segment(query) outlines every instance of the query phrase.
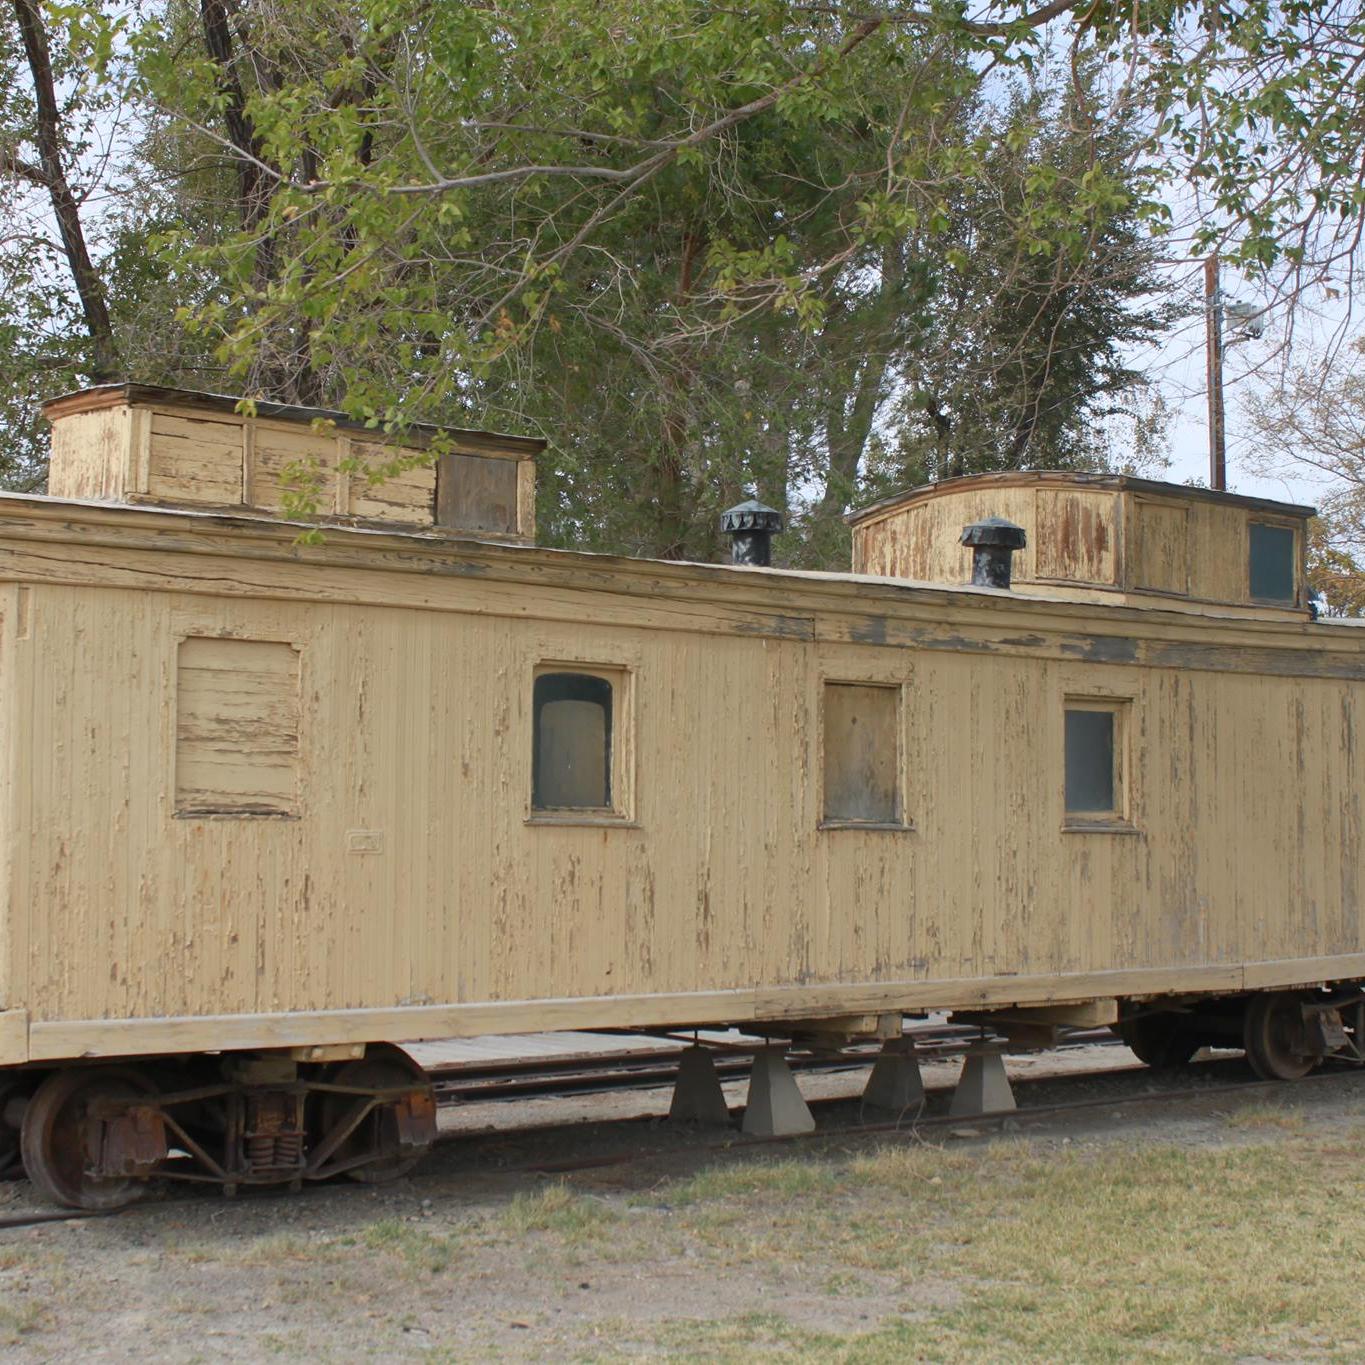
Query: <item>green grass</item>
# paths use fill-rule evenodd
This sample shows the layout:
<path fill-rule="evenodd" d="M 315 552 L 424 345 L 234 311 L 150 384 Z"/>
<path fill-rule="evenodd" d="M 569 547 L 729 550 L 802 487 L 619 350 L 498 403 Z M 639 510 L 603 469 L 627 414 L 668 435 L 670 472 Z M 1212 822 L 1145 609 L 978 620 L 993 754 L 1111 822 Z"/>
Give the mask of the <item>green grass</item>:
<path fill-rule="evenodd" d="M 603 1202 L 577 1193 L 560 1181 L 533 1193 L 516 1195 L 503 1212 L 501 1224 L 506 1231 L 518 1237 L 539 1233 L 549 1233 L 572 1244 L 599 1239 L 619 1216 Z"/>
<path fill-rule="evenodd" d="M 366 1250 L 390 1253 L 401 1257 L 409 1268 L 431 1274 L 441 1274 L 450 1268 L 461 1245 L 460 1239 L 452 1235 L 435 1233 L 420 1225 L 398 1219 L 385 1219 L 370 1225 L 360 1234 L 359 1241 Z"/>

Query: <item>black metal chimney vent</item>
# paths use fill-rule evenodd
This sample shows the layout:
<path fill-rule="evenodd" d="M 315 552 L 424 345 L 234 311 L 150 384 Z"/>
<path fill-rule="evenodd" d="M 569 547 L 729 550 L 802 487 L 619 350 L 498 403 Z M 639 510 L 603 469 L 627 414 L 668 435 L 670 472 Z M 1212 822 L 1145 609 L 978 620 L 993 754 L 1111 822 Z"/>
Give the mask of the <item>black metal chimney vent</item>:
<path fill-rule="evenodd" d="M 783 530 L 783 518 L 780 512 L 751 499 L 727 510 L 721 514 L 721 530 L 732 536 L 731 551 L 732 563 L 739 565 L 769 566 L 771 561 L 771 536 Z"/>
<path fill-rule="evenodd" d="M 960 543 L 973 548 L 973 562 L 971 582 L 974 586 L 981 586 L 1008 590 L 1011 586 L 1012 557 L 1015 551 L 1025 548 L 1027 538 L 1025 529 L 1001 517 L 992 516 L 964 527 Z"/>

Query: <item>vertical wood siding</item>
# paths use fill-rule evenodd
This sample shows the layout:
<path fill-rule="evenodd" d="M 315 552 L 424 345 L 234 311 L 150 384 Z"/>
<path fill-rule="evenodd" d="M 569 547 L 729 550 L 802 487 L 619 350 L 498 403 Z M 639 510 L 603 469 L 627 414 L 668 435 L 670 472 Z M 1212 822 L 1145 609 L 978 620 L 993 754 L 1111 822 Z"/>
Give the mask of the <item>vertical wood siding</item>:
<path fill-rule="evenodd" d="M 1365 951 L 1361 922 L 1360 682 L 1081 662 L 992 652 L 845 644 L 612 623 L 621 610 L 613 593 L 583 587 L 588 625 L 537 620 L 541 591 L 527 584 L 521 614 L 464 615 L 473 584 L 446 578 L 442 610 L 204 596 L 113 587 L 34 585 L 26 638 L 16 628 L 16 589 L 5 600 L 0 656 L 9 765 L 8 840 L 7 1004 L 27 1006 L 35 1020 L 316 1010 L 573 996 L 689 992 L 799 983 L 875 982 L 1227 963 Z M 613 824 L 529 824 L 532 677 L 540 664 L 567 661 L 627 671 L 634 819 Z M 904 684 L 899 775 L 909 829 L 820 829 L 820 713 L 826 679 Z M 296 723 L 284 700 L 291 659 L 297 659 L 297 819 L 176 818 L 176 744 L 218 742 L 253 717 L 283 735 Z M 1129 700 L 1131 833 L 1063 831 L 1063 701 L 1069 694 Z M 243 669 L 240 654 L 268 651 Z"/>

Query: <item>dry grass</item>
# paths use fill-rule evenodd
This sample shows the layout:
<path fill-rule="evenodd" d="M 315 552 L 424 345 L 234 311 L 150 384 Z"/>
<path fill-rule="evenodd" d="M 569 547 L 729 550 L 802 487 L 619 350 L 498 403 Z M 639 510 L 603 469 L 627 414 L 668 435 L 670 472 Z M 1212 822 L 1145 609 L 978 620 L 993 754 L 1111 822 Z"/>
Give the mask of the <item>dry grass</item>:
<path fill-rule="evenodd" d="M 1309 1127 L 1307 1119 L 1298 1110 L 1283 1103 L 1271 1101 L 1244 1104 L 1227 1115 L 1225 1121 L 1230 1128 L 1254 1130 L 1267 1129 L 1277 1129 L 1285 1132 L 1306 1133 Z"/>
<path fill-rule="evenodd" d="M 778 1348 L 794 1359 L 863 1361 L 1176 1360 L 1261 1357 L 1355 1361 L 1365 1354 L 1365 1298 L 1359 1294 L 1359 1248 L 1365 1233 L 1365 1135 L 1342 1146 L 1307 1141 L 1213 1149 L 1107 1147 L 1086 1153 L 1039 1151 L 1027 1142 L 1000 1143 L 969 1153 L 898 1147 L 853 1160 L 820 1178 L 825 1198 L 805 1201 L 795 1223 L 789 1196 L 809 1179 L 797 1162 L 711 1172 L 681 1187 L 695 1232 L 732 1265 L 780 1257 L 828 1280 L 832 1267 L 895 1270 L 906 1289 L 929 1277 L 962 1291 L 956 1305 L 897 1319 L 855 1338 L 796 1333 L 780 1322 L 717 1322 L 699 1331 L 682 1358 L 757 1361 Z"/>
<path fill-rule="evenodd" d="M 1066 1147 L 1014 1137 L 940 1148 L 911 1142 L 745 1159 L 732 1152 L 685 1176 L 589 1173 L 515 1193 L 399 1192 L 369 1206 L 356 1197 L 316 1205 L 306 1224 L 265 1221 L 272 1204 L 226 1212 L 215 1226 L 190 1224 L 178 1244 L 133 1221 L 47 1229 L 0 1252 L 0 1354 L 18 1360 L 55 1360 L 74 1342 L 99 1347 L 135 1285 L 143 1285 L 140 1327 L 145 1359 L 176 1358 L 185 1322 L 203 1358 L 511 1360 L 758 1362 L 1054 1362 L 1297 1360 L 1353 1362 L 1365 1358 L 1365 1296 L 1358 1291 L 1365 1226 L 1365 1104 L 1322 1118 L 1262 1102 L 1242 1108 L 1185 1146 L 1120 1134 Z M 163 1312 L 201 1304 L 164 1329 Z"/>

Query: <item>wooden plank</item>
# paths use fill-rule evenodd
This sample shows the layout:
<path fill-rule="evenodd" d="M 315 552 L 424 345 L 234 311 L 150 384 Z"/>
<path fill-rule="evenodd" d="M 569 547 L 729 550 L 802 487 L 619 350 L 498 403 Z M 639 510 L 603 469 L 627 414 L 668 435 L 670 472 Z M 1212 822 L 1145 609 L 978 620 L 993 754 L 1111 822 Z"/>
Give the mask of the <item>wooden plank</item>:
<path fill-rule="evenodd" d="M 534 461 L 527 459 L 519 462 L 517 468 L 517 512 L 516 527 L 518 535 L 531 545 L 536 541 L 536 467 Z"/>
<path fill-rule="evenodd" d="M 202 416 L 186 417 L 162 410 L 153 410 L 150 415 L 150 427 L 153 437 L 177 439 L 208 445 L 233 447 L 239 442 L 241 429 L 246 419 L 240 416 L 220 418 L 211 418 Z"/>
<path fill-rule="evenodd" d="M 1035 574 L 1039 578 L 1115 586 L 1118 580 L 1118 526 L 1119 504 L 1116 494 L 1040 487 L 1036 493 L 1036 510 L 1032 538 L 1034 542 Z"/>
<path fill-rule="evenodd" d="M 1240 967 L 1192 968 L 985 979 L 671 993 L 614 997 L 556 998 L 393 1008 L 154 1018 L 32 1021 L 28 1026 L 29 1056 L 32 1061 L 216 1049 L 324 1045 L 358 1041 L 399 1041 L 631 1026 L 649 1027 L 778 1021 L 885 1012 L 894 1009 L 968 1009 L 985 1004 L 1104 1006 L 1105 1000 L 1197 992 L 1234 992 L 1250 987 Z M 1365 954 L 1267 963 L 1258 988 L 1312 984 L 1320 980 L 1352 979 L 1365 974 Z"/>
<path fill-rule="evenodd" d="M 247 506 L 256 505 L 255 473 L 256 461 L 255 447 L 256 423 L 249 419 L 242 423 L 241 458 L 241 482 L 240 501 Z"/>
<path fill-rule="evenodd" d="M 131 453 L 129 477 L 126 490 L 130 494 L 146 494 L 149 489 L 151 456 L 151 414 L 146 408 L 130 407 L 130 424 L 129 441 Z"/>
<path fill-rule="evenodd" d="M 300 724 L 299 651 L 285 642 L 190 637 L 179 642 L 176 695 L 176 811 L 181 814 L 219 814 L 228 813 L 295 814 L 298 801 L 298 761 Z"/>
<path fill-rule="evenodd" d="M 201 435 L 181 434 L 158 429 L 167 419 L 153 413 L 146 496 L 195 504 L 225 505 L 242 502 L 242 448 L 241 424 L 231 427 L 221 423 L 179 424 L 188 427 L 199 425 L 206 429 Z"/>
<path fill-rule="evenodd" d="M 1135 540 L 1128 576 L 1134 588 L 1184 595 L 1190 590 L 1188 508 L 1184 505 L 1138 499 L 1134 505 Z"/>
<path fill-rule="evenodd" d="M 123 406 L 75 415 L 53 428 L 47 491 L 54 497 L 118 501 L 122 497 L 128 473 L 129 410 Z"/>
<path fill-rule="evenodd" d="M 349 515 L 352 497 L 350 464 L 354 457 L 352 438 L 343 434 L 339 439 L 337 445 L 337 466 L 335 476 L 333 503 L 333 512 L 339 516 Z"/>
<path fill-rule="evenodd" d="M 27 1009 L 11 1009 L 0 1012 L 0 1065 L 15 1065 L 29 1061 L 28 1046 L 28 1034 L 29 1022 Z"/>

